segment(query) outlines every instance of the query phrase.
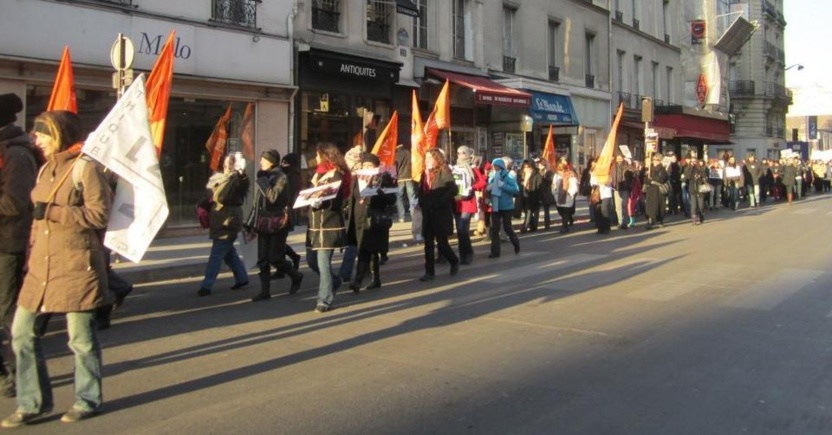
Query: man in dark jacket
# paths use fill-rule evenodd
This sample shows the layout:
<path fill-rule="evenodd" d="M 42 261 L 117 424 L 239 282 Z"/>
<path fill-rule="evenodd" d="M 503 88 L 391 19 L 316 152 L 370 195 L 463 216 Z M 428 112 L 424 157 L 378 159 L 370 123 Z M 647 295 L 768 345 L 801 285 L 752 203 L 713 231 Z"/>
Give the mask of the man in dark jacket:
<path fill-rule="evenodd" d="M 630 216 L 627 215 L 627 205 L 629 198 L 632 184 L 633 174 L 632 168 L 624 159 L 623 154 L 617 154 L 610 170 L 613 192 L 613 198 L 614 206 L 619 228 L 623 229 L 627 229 Z"/>
<path fill-rule="evenodd" d="M 399 223 L 405 221 L 404 195 L 407 194 L 409 208 L 411 215 L 417 201 L 415 187 L 412 177 L 411 162 L 411 152 L 402 144 L 398 144 L 396 151 L 396 162 L 398 186 L 399 189 L 396 195 L 396 204 Z"/>
<path fill-rule="evenodd" d="M 758 162 L 757 162 L 754 154 L 749 154 L 744 165 L 744 170 L 746 173 L 745 181 L 746 193 L 749 200 L 749 207 L 759 207 L 760 199 L 760 180 L 764 173 L 764 167 Z"/>
<path fill-rule="evenodd" d="M 39 163 L 39 154 L 33 147 L 28 134 L 15 124 L 16 114 L 23 109 L 22 101 L 15 93 L 0 95 L 0 356 L 2 363 L 1 369 L 5 379 L 0 386 L 0 394 L 13 398 L 15 394 L 14 374 L 15 370 L 15 360 L 10 344 L 12 321 L 17 298 L 23 279 L 26 251 L 32 224 L 32 218 L 30 194 L 35 184 Z"/>

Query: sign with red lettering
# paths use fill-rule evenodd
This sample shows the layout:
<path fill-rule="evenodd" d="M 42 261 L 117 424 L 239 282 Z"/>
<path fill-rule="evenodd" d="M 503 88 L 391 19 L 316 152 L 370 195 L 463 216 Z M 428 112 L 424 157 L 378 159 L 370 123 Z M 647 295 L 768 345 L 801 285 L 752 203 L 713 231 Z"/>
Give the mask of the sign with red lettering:
<path fill-rule="evenodd" d="M 696 96 L 698 101 L 700 105 L 704 105 L 705 103 L 708 91 L 708 86 L 706 78 L 704 72 L 699 77 L 696 87 Z"/>

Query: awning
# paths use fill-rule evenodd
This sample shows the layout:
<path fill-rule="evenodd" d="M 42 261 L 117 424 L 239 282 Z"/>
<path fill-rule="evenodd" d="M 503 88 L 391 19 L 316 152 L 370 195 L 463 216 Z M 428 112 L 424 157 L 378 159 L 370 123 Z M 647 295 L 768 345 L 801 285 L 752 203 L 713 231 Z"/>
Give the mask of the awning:
<path fill-rule="evenodd" d="M 657 126 L 655 124 L 651 124 L 650 127 L 652 129 L 657 133 L 659 139 L 666 139 L 668 140 L 676 138 L 676 131 L 672 128 Z M 644 123 L 639 121 L 621 120 L 619 128 L 624 127 L 632 129 L 644 131 L 645 127 Z"/>
<path fill-rule="evenodd" d="M 730 126 L 728 120 L 722 120 L 682 114 L 657 114 L 655 118 L 655 126 L 671 128 L 676 131 L 675 138 L 685 138 L 696 139 L 715 144 L 730 143 Z"/>
<path fill-rule="evenodd" d="M 579 125 L 578 118 L 573 105 L 569 96 L 534 91 L 530 91 L 532 100 L 531 99 L 530 113 L 535 122 L 540 124 L 565 125 Z"/>
<path fill-rule="evenodd" d="M 415 18 L 419 17 L 419 12 L 418 8 L 412 1 L 408 0 L 396 0 L 396 9 L 397 13 L 406 15 Z"/>
<path fill-rule="evenodd" d="M 481 77 L 467 75 L 432 69 L 426 69 L 426 73 L 442 79 L 446 79 L 455 84 L 471 89 L 475 95 L 475 103 L 480 104 L 517 107 L 528 107 L 531 103 L 531 94 L 504 86 L 489 79 Z"/>

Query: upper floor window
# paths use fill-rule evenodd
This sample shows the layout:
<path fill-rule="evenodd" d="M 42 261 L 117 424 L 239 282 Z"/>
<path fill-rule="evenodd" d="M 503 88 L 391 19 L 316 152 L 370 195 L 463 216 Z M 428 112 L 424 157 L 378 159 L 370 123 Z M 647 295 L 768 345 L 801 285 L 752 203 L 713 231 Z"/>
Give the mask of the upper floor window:
<path fill-rule="evenodd" d="M 428 0 L 417 0 L 416 2 L 419 13 L 418 17 L 413 19 L 413 47 L 424 49 L 428 49 Z"/>
<path fill-rule="evenodd" d="M 549 75 L 549 79 L 553 81 L 559 81 L 559 67 L 561 63 L 559 44 L 561 39 L 560 30 L 560 22 L 553 20 L 549 20 L 548 29 L 548 37 L 547 44 Z"/>
<path fill-rule="evenodd" d="M 391 26 L 394 9 L 394 3 L 387 0 L 367 0 L 366 16 L 367 32 L 367 40 L 389 44 L 391 41 Z"/>
<path fill-rule="evenodd" d="M 341 0 L 312 0 L 312 28 L 318 30 L 340 33 L 341 7 Z"/>
<path fill-rule="evenodd" d="M 634 59 L 633 82 L 633 93 L 636 95 L 642 95 L 642 85 L 641 81 L 643 77 L 642 74 L 642 57 L 635 54 Z"/>
<path fill-rule="evenodd" d="M 594 62 L 596 34 L 588 31 L 585 35 L 585 70 L 586 86 L 590 88 L 595 88 Z"/>
<path fill-rule="evenodd" d="M 455 58 L 460 58 L 471 61 L 473 60 L 473 32 L 470 6 L 471 0 L 452 0 L 453 32 L 454 42 L 453 50 Z"/>
<path fill-rule="evenodd" d="M 509 7 L 503 7 L 503 49 L 504 65 L 503 69 L 505 72 L 514 73 L 516 65 L 516 58 L 515 23 L 516 9 Z"/>
<path fill-rule="evenodd" d="M 256 4 L 262 0 L 212 0 L 212 19 L 223 23 L 248 27 L 256 27 Z"/>

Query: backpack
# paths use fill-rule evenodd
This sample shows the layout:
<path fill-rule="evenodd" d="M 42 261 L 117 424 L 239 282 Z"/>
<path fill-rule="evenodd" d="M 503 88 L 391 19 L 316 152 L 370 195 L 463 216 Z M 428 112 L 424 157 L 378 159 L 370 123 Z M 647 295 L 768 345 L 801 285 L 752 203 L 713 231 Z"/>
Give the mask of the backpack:
<path fill-rule="evenodd" d="M 470 198 L 473 194 L 473 190 L 472 186 L 473 182 L 469 173 L 469 172 L 462 168 L 458 167 L 453 167 L 452 173 L 454 180 L 458 187 L 458 196 L 460 196 L 464 199 Z"/>

